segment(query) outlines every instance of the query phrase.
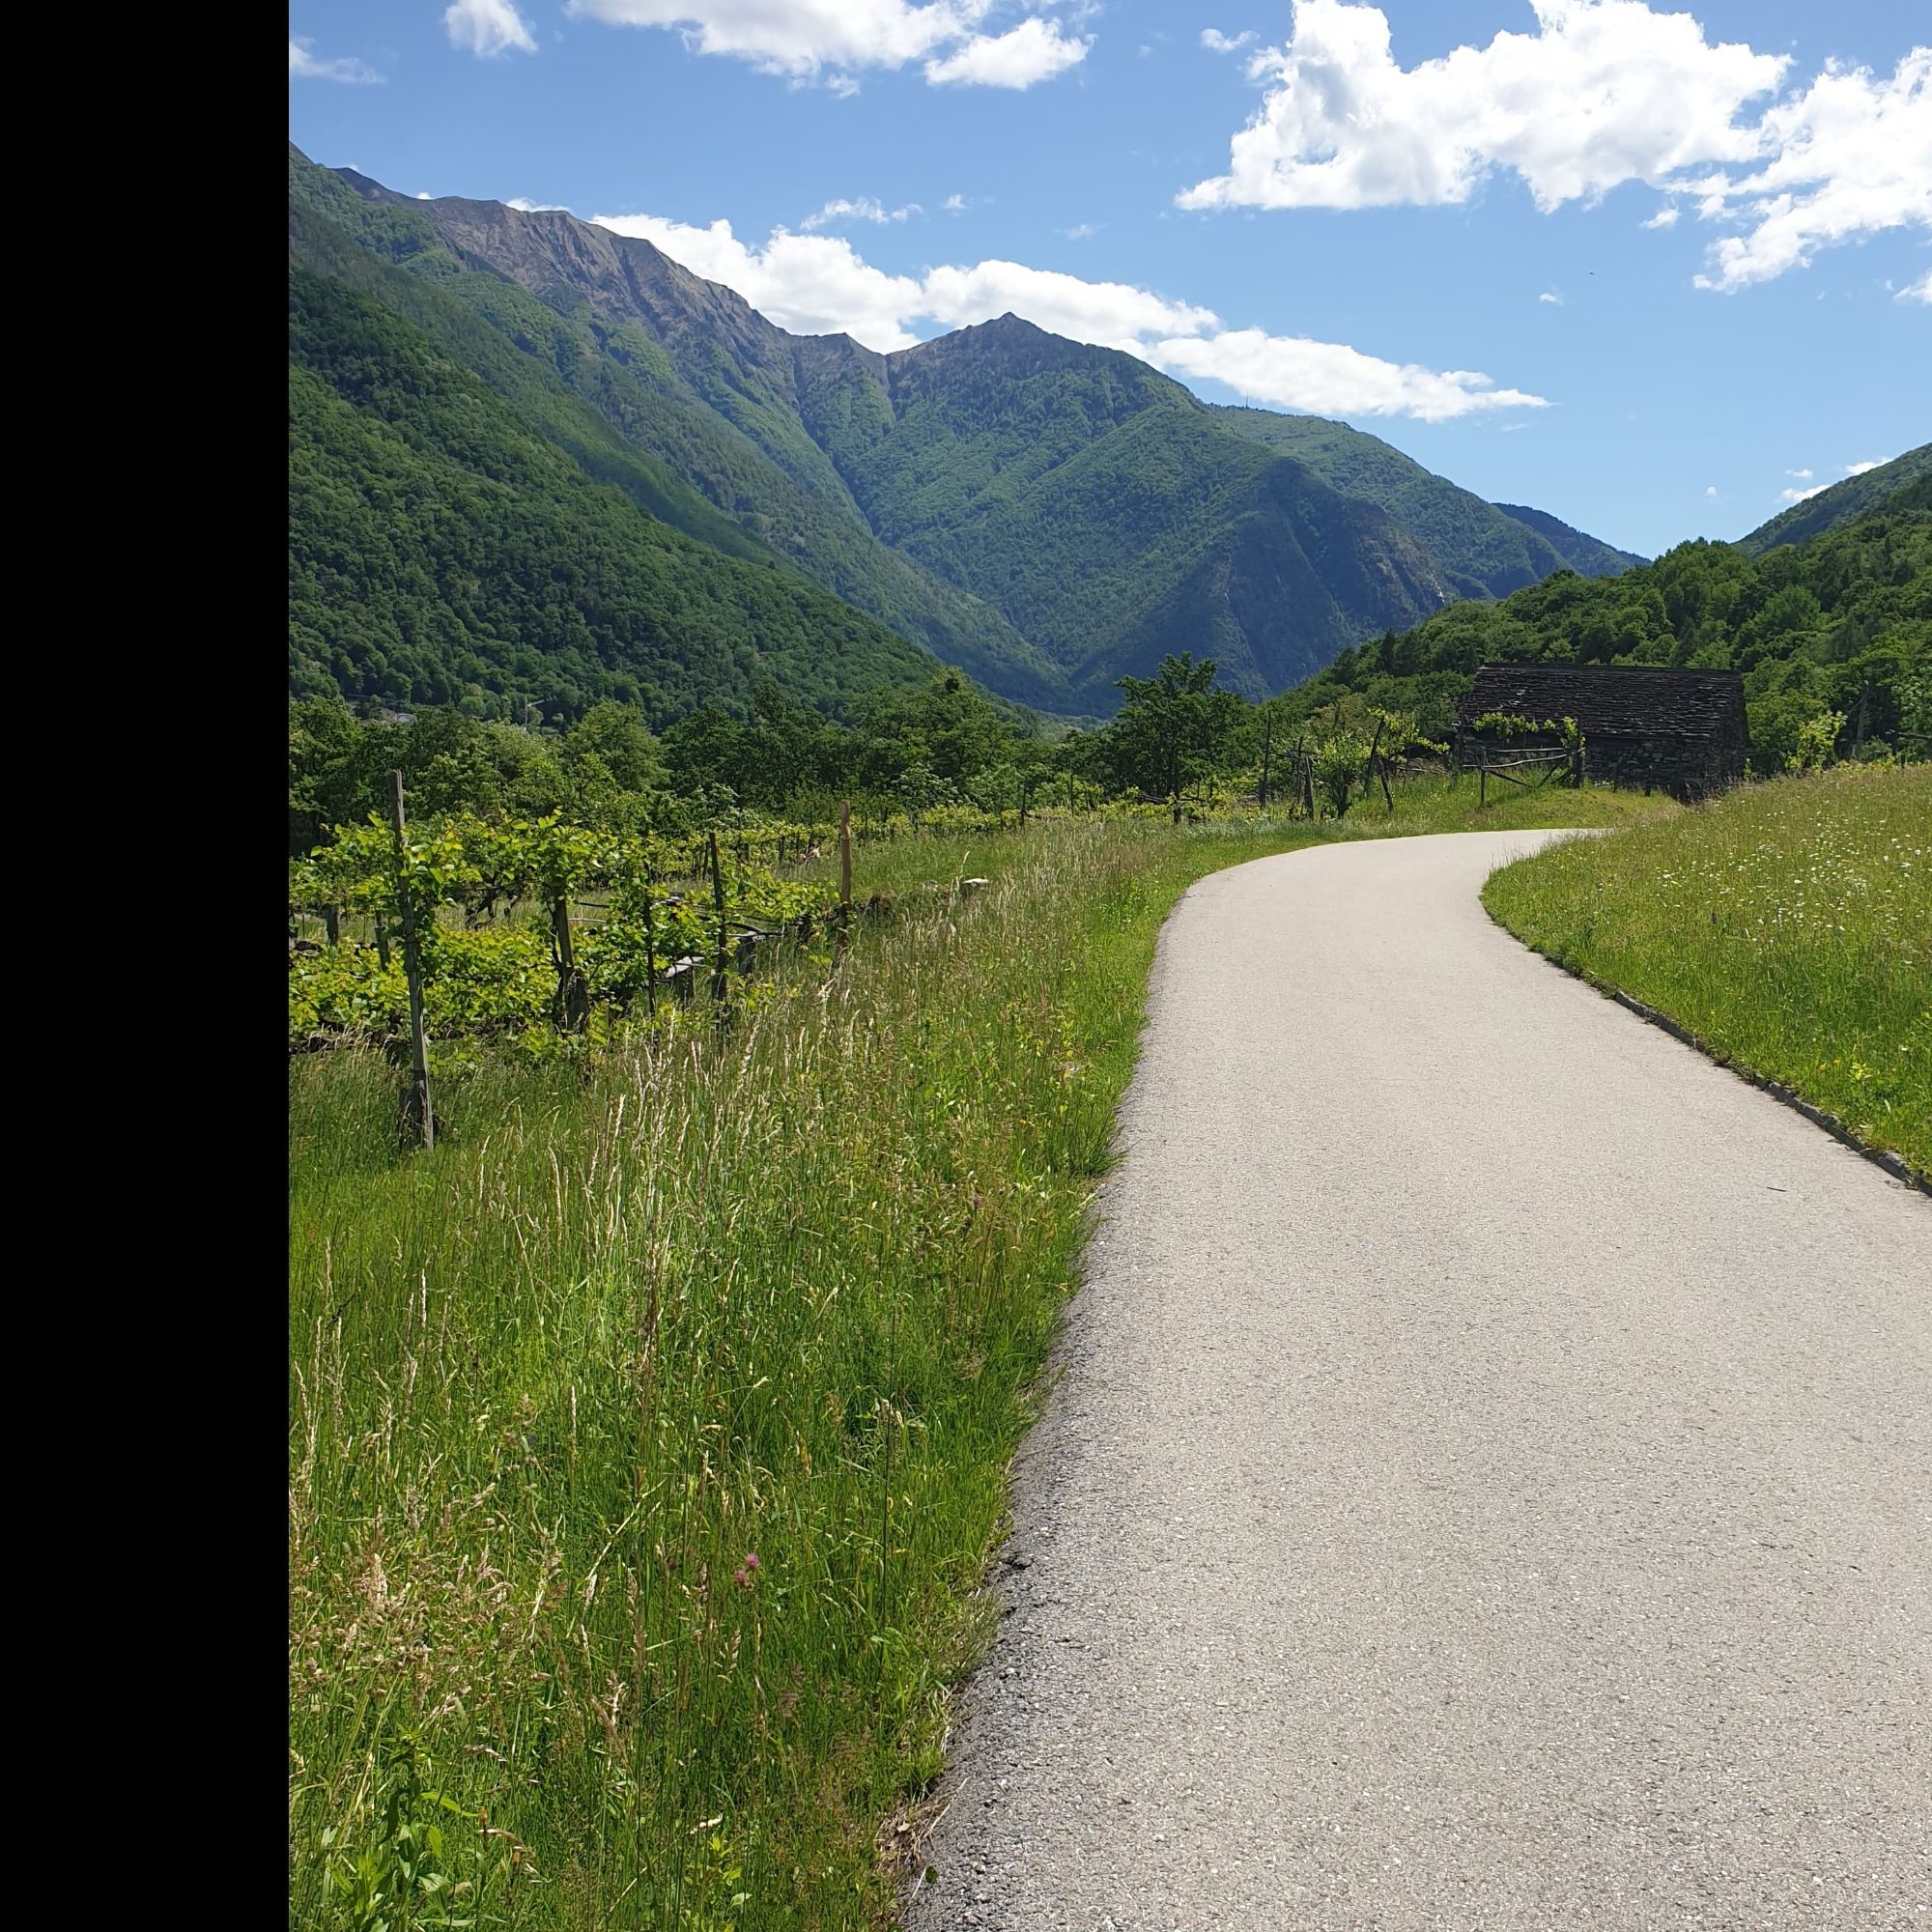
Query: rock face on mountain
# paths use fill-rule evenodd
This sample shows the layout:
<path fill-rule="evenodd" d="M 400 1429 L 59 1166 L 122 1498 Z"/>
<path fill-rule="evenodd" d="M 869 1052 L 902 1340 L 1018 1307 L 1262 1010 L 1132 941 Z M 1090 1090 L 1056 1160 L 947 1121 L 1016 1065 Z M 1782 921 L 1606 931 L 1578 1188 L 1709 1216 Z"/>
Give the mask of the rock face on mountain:
<path fill-rule="evenodd" d="M 324 171 L 292 153 L 291 203 L 324 214 L 357 244 L 438 288 L 548 369 L 625 440 L 757 542 L 828 589 L 1002 694 L 1052 712 L 1093 714 L 1115 708 L 1114 680 L 1181 649 L 1217 658 L 1227 683 L 1255 696 L 1285 688 L 1360 639 L 1411 625 L 1458 597 L 1499 595 L 1563 568 L 1615 567 L 1619 554 L 1534 512 L 1505 512 L 1447 484 L 1378 440 L 1336 423 L 1213 408 L 1131 356 L 1057 338 L 1011 315 L 887 355 L 841 336 L 794 336 L 653 247 L 553 211 L 524 213 L 484 201 L 414 201 L 349 170 Z"/>

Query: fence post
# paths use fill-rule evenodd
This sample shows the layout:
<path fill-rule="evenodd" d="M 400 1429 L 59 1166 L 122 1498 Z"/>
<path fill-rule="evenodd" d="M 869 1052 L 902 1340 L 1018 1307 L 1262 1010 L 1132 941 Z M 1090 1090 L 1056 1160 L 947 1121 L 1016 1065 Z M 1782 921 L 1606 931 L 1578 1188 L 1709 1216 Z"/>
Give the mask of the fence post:
<path fill-rule="evenodd" d="M 338 907 L 333 904 L 326 904 L 322 910 L 327 941 L 330 947 L 336 946 L 340 939 Z"/>
<path fill-rule="evenodd" d="M 642 907 L 646 955 L 646 980 L 647 1011 L 654 1018 L 657 976 L 653 899 L 651 888 L 653 882 L 652 869 L 647 861 L 643 868 L 643 895 Z"/>
<path fill-rule="evenodd" d="M 405 1102 L 406 1117 L 426 1151 L 434 1150 L 435 1124 L 427 1049 L 419 950 L 413 903 L 407 870 L 404 781 L 401 770 L 391 772 L 391 813 L 400 916 L 402 925 L 412 1040 L 412 1081 Z"/>
<path fill-rule="evenodd" d="M 717 953 L 712 984 L 713 1002 L 723 1003 L 725 992 L 726 959 L 726 904 L 720 851 L 716 830 L 708 834 L 709 858 L 712 876 L 714 903 L 717 916 Z"/>
<path fill-rule="evenodd" d="M 554 900 L 552 906 L 553 933 L 557 963 L 558 986 L 554 1007 L 554 1017 L 559 1031 L 580 1032 L 589 1019 L 587 994 L 575 965 L 567 895 Z"/>
<path fill-rule="evenodd" d="M 1479 809 L 1486 807 L 1486 800 L 1488 770 L 1487 745 L 1480 747 L 1479 765 Z"/>

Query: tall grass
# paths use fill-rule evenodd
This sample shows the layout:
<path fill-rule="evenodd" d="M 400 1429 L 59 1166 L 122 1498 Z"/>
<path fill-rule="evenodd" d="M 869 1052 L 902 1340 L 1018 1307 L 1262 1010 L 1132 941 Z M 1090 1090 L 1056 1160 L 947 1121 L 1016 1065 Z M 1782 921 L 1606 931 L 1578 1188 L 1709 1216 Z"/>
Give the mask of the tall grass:
<path fill-rule="evenodd" d="M 1321 835 L 1264 819 L 1240 828 L 1067 822 L 973 844 L 912 838 L 867 852 L 860 888 L 894 898 L 894 922 L 859 939 L 838 974 L 781 980 L 721 1035 L 698 1023 L 576 1065 L 483 1066 L 439 1092 L 445 1128 L 433 1156 L 396 1155 L 394 1071 L 373 1056 L 305 1055 L 292 1064 L 292 1919 L 304 1926 L 514 1925 L 535 1927 L 837 1927 L 888 1919 L 894 1810 L 938 1770 L 947 1688 L 976 1650 L 975 1589 L 1002 1517 L 1005 1471 L 1070 1278 L 1117 1099 L 1131 1069 L 1144 980 L 1159 925 L 1179 891 L 1201 874 Z M 1378 807 L 1343 822 L 1349 837 L 1469 822 L 1474 789 L 1416 788 L 1392 827 Z M 1659 809 L 1600 794 L 1548 794 L 1491 812 L 1483 823 L 1596 822 Z M 970 869 L 992 883 L 963 899 L 947 883 Z"/>
<path fill-rule="evenodd" d="M 1922 1173 L 1932 1172 L 1932 766 L 1888 770 L 1854 767 L 1746 787 L 1707 808 L 1600 839 L 1570 841 L 1495 873 L 1484 893 L 1491 911 L 1522 940 L 1599 983 L 1618 988 L 1689 1027 L 1718 1054 L 1759 1076 L 1780 1082 L 1838 1118 L 1870 1146 L 1897 1151 Z"/>

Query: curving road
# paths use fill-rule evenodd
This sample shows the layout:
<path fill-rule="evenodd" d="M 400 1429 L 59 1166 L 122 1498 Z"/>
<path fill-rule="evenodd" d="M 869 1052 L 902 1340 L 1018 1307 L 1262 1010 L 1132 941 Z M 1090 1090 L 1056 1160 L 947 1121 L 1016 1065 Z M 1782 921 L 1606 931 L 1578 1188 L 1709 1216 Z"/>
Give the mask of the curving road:
<path fill-rule="evenodd" d="M 1532 955 L 1489 922 L 1477 898 L 1487 871 L 1548 835 L 1458 836 L 1321 847 L 1222 872 L 1190 891 L 1162 936 L 1144 1047 L 1082 1292 L 1070 1307 L 1058 1385 L 1019 1462 L 997 1644 L 966 1695 L 926 1858 L 937 1872 L 906 1909 L 915 1932 L 1192 1932 L 1208 1927 L 1458 1932 L 1932 1928 L 1932 1206 L 1793 1113 Z"/>

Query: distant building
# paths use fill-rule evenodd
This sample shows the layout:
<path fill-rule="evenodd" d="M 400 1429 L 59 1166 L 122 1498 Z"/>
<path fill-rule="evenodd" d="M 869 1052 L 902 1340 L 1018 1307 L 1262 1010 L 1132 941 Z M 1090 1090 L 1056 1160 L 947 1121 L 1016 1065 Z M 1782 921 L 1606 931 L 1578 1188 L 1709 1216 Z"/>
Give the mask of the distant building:
<path fill-rule="evenodd" d="M 1492 714 L 1555 722 L 1573 718 L 1583 735 L 1585 773 L 1593 781 L 1660 790 L 1687 800 L 1709 797 L 1742 781 L 1749 743 L 1742 680 L 1736 672 L 1563 663 L 1484 666 L 1458 708 L 1455 738 L 1458 754 L 1465 764 L 1502 751 L 1503 739 L 1492 728 L 1478 733 L 1474 721 Z M 1510 749 L 1540 748 L 1561 743 L 1559 729 L 1512 738 Z"/>

